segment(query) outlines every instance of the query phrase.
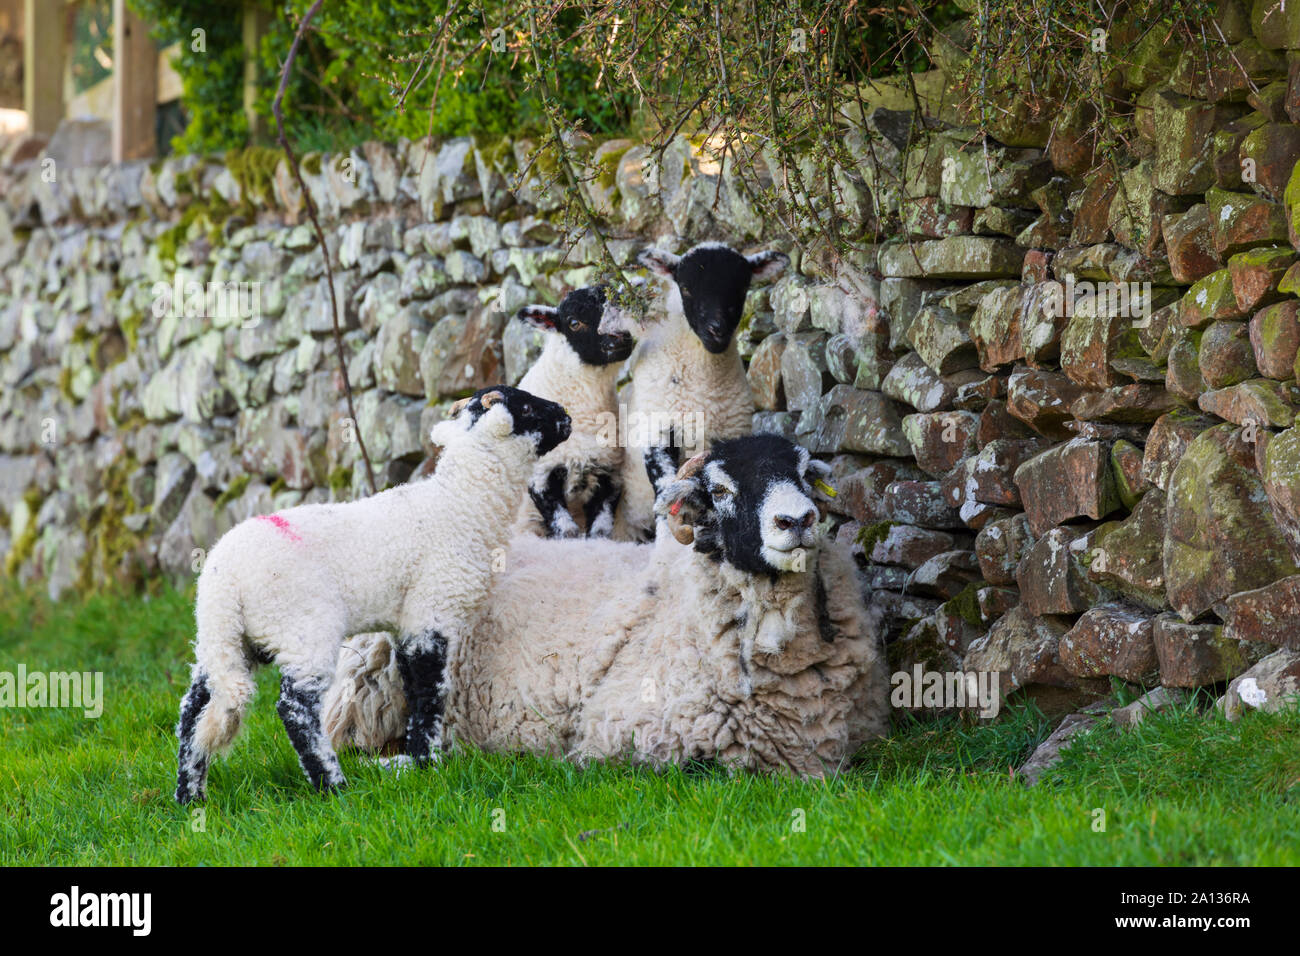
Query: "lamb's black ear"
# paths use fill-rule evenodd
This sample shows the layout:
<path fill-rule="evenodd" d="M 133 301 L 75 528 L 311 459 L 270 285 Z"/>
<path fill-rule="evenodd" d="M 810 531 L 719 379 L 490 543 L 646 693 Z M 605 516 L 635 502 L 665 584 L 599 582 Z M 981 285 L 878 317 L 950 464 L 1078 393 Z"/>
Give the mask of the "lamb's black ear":
<path fill-rule="evenodd" d="M 680 257 L 669 252 L 652 247 L 642 250 L 638 255 L 638 262 L 657 275 L 667 278 L 673 278 L 677 267 L 680 262 Z"/>
<path fill-rule="evenodd" d="M 517 314 L 517 318 L 526 323 L 545 331 L 553 331 L 557 330 L 558 308 L 539 304 L 530 304 L 521 308 Z"/>
<path fill-rule="evenodd" d="M 785 269 L 789 262 L 789 257 L 784 253 L 773 250 L 768 250 L 745 257 L 750 264 L 753 282 L 761 282 L 776 278 Z"/>

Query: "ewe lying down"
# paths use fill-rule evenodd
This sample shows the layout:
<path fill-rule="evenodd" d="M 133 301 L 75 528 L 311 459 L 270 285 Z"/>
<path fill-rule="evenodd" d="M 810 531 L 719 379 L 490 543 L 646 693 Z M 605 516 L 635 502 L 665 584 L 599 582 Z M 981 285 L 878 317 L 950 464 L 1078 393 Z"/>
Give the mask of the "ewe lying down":
<path fill-rule="evenodd" d="M 842 547 L 819 539 L 811 487 L 826 467 L 781 437 L 758 435 L 720 443 L 666 476 L 657 500 L 658 530 L 652 544 L 635 544 L 593 539 L 548 540 L 526 535 L 513 538 L 478 619 L 452 652 L 448 665 L 447 732 L 490 751 L 522 751 L 587 760 L 610 759 L 657 765 L 693 759 L 715 759 L 735 767 L 818 776 L 833 771 L 865 740 L 888 730 L 887 678 L 877 622 L 863 604 L 851 556 Z M 375 751 L 401 738 L 406 707 L 389 637 L 371 634 L 351 640 L 324 706 L 324 724 L 334 743 Z"/>
<path fill-rule="evenodd" d="M 225 534 L 210 552 L 197 585 L 195 658 L 192 683 L 180 706 L 177 800 L 184 803 L 204 796 L 210 757 L 232 743 L 255 687 L 251 671 L 257 663 L 275 662 L 283 675 L 278 710 L 308 779 L 319 789 L 333 789 L 346 783 L 320 721 L 321 699 L 334 676 L 340 646 L 349 635 L 381 628 L 396 632 L 395 659 L 409 703 L 404 740 L 408 754 L 422 760 L 440 747 L 445 666 L 489 590 L 493 550 L 504 546 L 535 462 L 568 437 L 571 422 L 561 406 L 512 387 L 485 388 L 463 403 L 457 415 L 433 428 L 432 439 L 445 447 L 434 476 L 351 503 L 308 505 L 249 519 Z"/>

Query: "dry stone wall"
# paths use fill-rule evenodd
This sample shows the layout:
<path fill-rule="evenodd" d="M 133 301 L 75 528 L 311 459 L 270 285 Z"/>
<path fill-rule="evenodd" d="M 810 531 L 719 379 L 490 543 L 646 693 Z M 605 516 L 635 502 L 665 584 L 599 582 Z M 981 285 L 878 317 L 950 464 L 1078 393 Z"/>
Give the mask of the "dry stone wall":
<path fill-rule="evenodd" d="M 1231 52 L 1209 70 L 1188 51 L 1159 51 L 1130 76 L 1139 136 L 1125 164 L 1094 163 L 1036 126 L 983 148 L 972 131 L 936 123 L 909 146 L 907 118 L 881 111 L 847 139 L 871 144 L 883 167 L 843 171 L 845 218 L 876 216 L 891 232 L 833 265 L 766 229 L 756 210 L 683 138 L 656 160 L 644 146 L 620 140 L 596 148 L 605 176 L 587 187 L 621 265 L 649 240 L 678 249 L 707 237 L 790 250 L 795 268 L 752 296 L 741 339 L 756 405 L 755 428 L 785 434 L 833 463 L 830 532 L 854 547 L 870 599 L 885 610 L 893 666 L 998 671 L 1008 684 L 1072 698 L 1109 693 L 1112 680 L 1185 689 L 1228 682 L 1267 657 L 1268 687 L 1294 687 L 1300 675 L 1300 316 L 1300 176 L 1299 28 L 1271 32 L 1245 18 L 1225 20 Z M 51 591 L 192 576 L 206 548 L 242 517 L 306 502 L 350 499 L 364 492 L 355 431 L 365 436 L 382 487 L 416 478 L 434 465 L 427 433 L 452 400 L 481 385 L 518 380 L 539 347 L 534 333 L 508 318 L 527 301 L 556 299 L 599 275 L 598 245 L 590 235 L 569 244 L 554 215 L 560 201 L 535 178 L 510 189 L 529 144 L 486 148 L 467 140 L 369 145 L 342 156 L 306 157 L 307 184 L 327 227 L 358 421 L 349 420 L 336 373 L 324 265 L 288 169 L 267 151 L 122 166 L 61 164 L 51 182 L 42 160 L 56 144 L 8 142 L 0 179 L 0 547 L 7 574 Z M 181 302 L 192 285 L 256 290 L 256 309 L 158 308 L 160 282 Z"/>

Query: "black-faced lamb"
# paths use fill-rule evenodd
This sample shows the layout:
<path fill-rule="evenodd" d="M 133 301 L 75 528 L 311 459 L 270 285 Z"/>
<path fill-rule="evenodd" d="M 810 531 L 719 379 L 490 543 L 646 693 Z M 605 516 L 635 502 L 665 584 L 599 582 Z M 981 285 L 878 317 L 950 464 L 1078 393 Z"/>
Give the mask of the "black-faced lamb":
<path fill-rule="evenodd" d="M 578 760 L 624 760 L 656 766 L 695 759 L 717 761 L 733 767 L 817 776 L 835 771 L 864 742 L 888 729 L 888 682 L 878 622 L 865 606 L 852 558 L 844 548 L 820 537 L 812 489 L 826 467 L 778 435 L 757 435 L 721 442 L 665 479 L 656 507 L 660 519 L 653 544 L 590 539 L 550 540 L 527 536 L 514 537 L 480 618 L 449 663 L 448 733 L 490 751 L 523 751 Z M 340 659 L 340 669 L 325 705 L 325 725 L 335 744 L 377 750 L 400 736 L 405 706 L 385 636 L 369 635 Z"/>
<path fill-rule="evenodd" d="M 608 306 L 604 287 L 594 286 L 571 290 L 557 307 L 530 304 L 519 311 L 518 318 L 547 333 L 542 353 L 518 384 L 520 388 L 563 405 L 573 421 L 570 438 L 538 461 L 528 488 L 529 498 L 521 507 L 519 531 L 530 530 L 548 537 L 609 536 L 621 490 L 620 474 L 623 451 L 617 440 L 617 413 L 616 380 L 620 367 L 632 351 L 634 340 L 627 331 L 600 333 L 601 318 Z"/>
<path fill-rule="evenodd" d="M 666 282 L 665 317 L 640 331 L 638 345 L 629 363 L 631 381 L 619 396 L 627 422 L 622 477 L 623 495 L 615 518 L 615 536 L 621 540 L 644 540 L 654 532 L 654 492 L 645 475 L 644 455 L 649 448 L 678 445 L 686 458 L 705 450 L 713 441 L 750 434 L 755 408 L 750 387 L 735 339 L 751 283 L 773 279 L 789 264 L 787 255 L 772 250 L 745 256 L 722 243 L 707 242 L 696 245 L 681 256 L 653 248 L 642 251 L 638 261 Z"/>
<path fill-rule="evenodd" d="M 492 574 L 492 552 L 505 544 L 534 463 L 568 437 L 570 422 L 561 406 L 518 389 L 498 386 L 478 391 L 432 431 L 432 440 L 445 447 L 433 476 L 354 502 L 302 506 L 245 520 L 221 538 L 208 555 L 197 585 L 195 659 L 191 685 L 180 707 L 177 800 L 182 803 L 204 797 L 210 756 L 232 744 L 254 689 L 253 668 L 258 663 L 277 663 L 282 675 L 278 711 L 308 779 L 319 790 L 336 789 L 346 782 L 320 721 L 321 700 L 335 674 L 339 648 L 349 635 L 382 628 L 393 631 L 402 692 L 408 702 L 405 738 L 406 753 L 421 761 L 440 749 L 446 664 L 486 595 Z"/>

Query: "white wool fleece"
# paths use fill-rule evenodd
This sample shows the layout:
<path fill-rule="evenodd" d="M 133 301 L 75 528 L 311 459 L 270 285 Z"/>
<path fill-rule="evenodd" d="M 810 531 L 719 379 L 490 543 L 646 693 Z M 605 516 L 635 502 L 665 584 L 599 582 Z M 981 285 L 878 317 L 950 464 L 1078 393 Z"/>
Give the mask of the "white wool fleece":
<path fill-rule="evenodd" d="M 616 382 L 621 363 L 598 366 L 583 363 L 560 333 L 548 333 L 541 355 L 517 385 L 520 389 L 562 405 L 572 421 L 570 437 L 536 462 L 531 475 L 540 483 L 556 466 L 563 465 L 567 470 L 566 500 L 577 507 L 575 518 L 581 519 L 581 507 L 591 495 L 593 474 L 602 469 L 617 477 L 624 454 L 610 428 L 617 414 Z M 537 509 L 525 492 L 513 533 L 547 534 Z"/>
<path fill-rule="evenodd" d="M 578 760 L 624 760 L 658 766 L 694 758 L 718 760 L 733 767 L 817 777 L 834 772 L 863 742 L 888 731 L 888 681 L 877 624 L 863 603 L 850 556 L 835 544 L 822 549 L 815 572 L 783 574 L 774 581 L 719 564 L 661 532 L 653 544 L 640 545 L 595 539 L 553 540 L 514 538 L 481 619 L 451 657 L 447 725 L 452 734 L 489 751 L 524 751 Z M 339 676 L 324 705 L 324 727 L 337 746 L 351 743 L 371 751 L 402 735 L 405 702 L 379 635 L 340 658 Z M 816 576 L 826 585 L 826 641 L 817 616 Z"/>
<path fill-rule="evenodd" d="M 667 431 L 649 432 L 648 425 L 657 414 L 661 422 L 700 421 L 703 426 L 682 453 L 682 462 L 707 449 L 714 441 L 751 434 L 755 407 L 745 368 L 734 339 L 722 354 L 709 353 L 689 325 L 681 309 L 679 292 L 672 283 L 666 316 L 644 330 L 629 363 L 631 381 L 618 396 L 626 418 L 627 445 L 622 464 L 623 495 L 615 519 L 614 538 L 621 540 L 641 540 L 654 532 L 654 493 L 645 474 L 644 455 L 646 448 L 668 444 Z"/>
<path fill-rule="evenodd" d="M 301 506 L 246 520 L 224 535 L 210 552 L 198 582 L 196 604 L 195 675 L 206 674 L 213 699 L 200 715 L 195 739 L 204 752 L 219 751 L 231 744 L 254 686 L 244 640 L 273 654 L 282 671 L 323 688 L 333 679 L 339 647 L 347 635 L 384 628 L 410 638 L 436 630 L 454 646 L 488 592 L 494 551 L 504 546 L 536 455 L 531 437 L 512 435 L 509 414 L 500 404 L 484 412 L 472 430 L 466 417 L 442 423 L 434 429 L 434 440 L 446 446 L 433 476 L 355 502 Z"/>

